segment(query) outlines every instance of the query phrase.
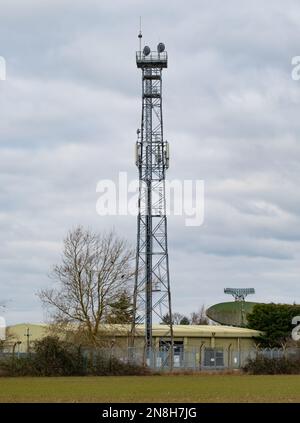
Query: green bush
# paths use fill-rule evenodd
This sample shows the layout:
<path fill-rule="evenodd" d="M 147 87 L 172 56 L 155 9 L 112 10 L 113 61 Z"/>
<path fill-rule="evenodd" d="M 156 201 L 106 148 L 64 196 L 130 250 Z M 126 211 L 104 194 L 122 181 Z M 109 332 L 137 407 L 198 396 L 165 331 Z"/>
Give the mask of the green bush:
<path fill-rule="evenodd" d="M 40 376 L 65 376 L 78 375 L 83 373 L 83 359 L 79 348 L 64 342 L 55 337 L 48 336 L 35 343 L 34 350 L 35 353 L 33 359 L 35 368 Z"/>
<path fill-rule="evenodd" d="M 2 359 L 1 364 L 1 370 L 5 372 L 2 373 L 6 376 L 33 376 L 37 375 L 37 374 L 32 358 L 30 356 L 26 357 L 12 358 L 10 357 L 6 359 Z"/>
<path fill-rule="evenodd" d="M 108 356 L 100 352 L 89 352 L 87 357 L 84 357 L 80 348 L 76 347 L 72 344 L 62 341 L 56 337 L 47 336 L 41 340 L 35 342 L 32 353 L 22 357 L 11 357 L 0 362 L 0 368 L 5 376 L 70 376 L 93 375 L 144 375 L 150 373 L 149 370 L 141 366 L 123 362 L 111 356 Z"/>
<path fill-rule="evenodd" d="M 37 376 L 64 376 L 79 375 L 83 374 L 83 359 L 79 349 L 62 341 L 55 337 L 49 336 L 35 342 L 33 352 L 27 356 L 18 358 L 14 357 L 10 358 L 2 363 L 1 367 L 13 375 L 17 375 L 24 376 L 28 375 Z"/>
<path fill-rule="evenodd" d="M 300 374 L 300 360 L 291 360 L 283 357 L 281 358 L 273 358 L 273 359 L 258 355 L 255 359 L 249 359 L 243 369 L 247 373 L 258 375 L 291 374 Z"/>
<path fill-rule="evenodd" d="M 121 361 L 114 357 L 107 357 L 102 355 L 98 353 L 94 359 L 93 364 L 88 366 L 88 370 L 89 374 L 94 375 L 102 376 L 103 375 L 143 375 L 150 374 L 150 370 L 148 368 L 130 363 Z"/>

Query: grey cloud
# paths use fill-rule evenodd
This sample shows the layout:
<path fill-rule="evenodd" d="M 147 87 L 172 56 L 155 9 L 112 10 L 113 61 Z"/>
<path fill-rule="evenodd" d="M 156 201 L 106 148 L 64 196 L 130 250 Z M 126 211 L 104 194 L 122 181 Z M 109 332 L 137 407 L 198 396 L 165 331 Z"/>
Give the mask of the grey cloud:
<path fill-rule="evenodd" d="M 155 48 L 157 41 L 165 41 L 169 55 L 169 68 L 164 74 L 164 112 L 165 134 L 171 145 L 171 165 L 168 178 L 205 179 L 205 221 L 202 227 L 186 228 L 183 219 L 169 218 L 170 258 L 174 309 L 187 313 L 201 305 L 225 300 L 223 289 L 225 285 L 255 286 L 257 301 L 299 301 L 298 280 L 300 251 L 299 144 L 300 123 L 298 116 L 300 97 L 300 84 L 291 79 L 291 57 L 299 55 L 298 34 L 300 7 L 296 0 L 263 2 L 257 0 L 249 2 L 200 0 L 167 2 L 112 1 L 30 0 L 25 2 L 3 0 L 1 7 L 0 28 L 1 45 L 0 52 L 7 60 L 8 80 L 0 83 L 0 184 L 0 227 L 1 231 L 0 262 L 1 297 L 8 299 L 7 317 L 10 322 L 43 320 L 43 314 L 36 291 L 52 282 L 47 277 L 52 264 L 59 260 L 62 239 L 69 228 L 80 223 L 99 231 L 113 227 L 135 245 L 136 219 L 130 216 L 100 217 L 96 214 L 96 185 L 99 179 L 117 179 L 118 171 L 129 171 L 129 178 L 135 178 L 134 153 L 135 132 L 140 120 L 140 75 L 135 66 L 135 54 L 139 16 L 143 16 L 143 41 Z"/>

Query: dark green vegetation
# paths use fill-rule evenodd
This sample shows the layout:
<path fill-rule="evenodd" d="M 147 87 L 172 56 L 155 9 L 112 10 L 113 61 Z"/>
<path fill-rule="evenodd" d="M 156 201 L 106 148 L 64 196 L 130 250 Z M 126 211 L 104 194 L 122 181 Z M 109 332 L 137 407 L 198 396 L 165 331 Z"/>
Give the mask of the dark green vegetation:
<path fill-rule="evenodd" d="M 69 376 L 78 374 L 81 375 L 83 367 L 83 359 L 78 348 L 65 342 L 61 341 L 56 337 L 51 337 L 50 336 L 35 342 L 33 353 L 19 358 L 15 356 L 6 359 L 2 359 L 0 363 L 0 368 L 10 375 L 23 376 L 29 375 L 34 376 Z"/>
<path fill-rule="evenodd" d="M 0 370 L 4 375 L 11 376 L 70 376 L 93 375 L 137 375 L 150 373 L 146 368 L 139 366 L 122 362 L 113 357 L 105 350 L 100 350 L 88 351 L 84 354 L 79 346 L 59 340 L 57 337 L 48 336 L 39 341 L 35 342 L 34 348 L 32 353 L 26 356 L 19 358 L 15 356 L 0 360 Z"/>
<path fill-rule="evenodd" d="M 133 317 L 133 310 L 132 299 L 130 295 L 125 291 L 124 291 L 119 294 L 119 297 L 115 301 L 110 303 L 110 311 L 105 321 L 110 324 L 131 324 Z"/>
<path fill-rule="evenodd" d="M 259 376 L 237 375 L 183 375 L 181 376 L 125 376 L 99 377 L 35 378 L 0 378 L 0 402 L 151 402 L 155 403 L 164 402 L 300 402 L 300 376 Z"/>
<path fill-rule="evenodd" d="M 287 374 L 300 374 L 300 360 L 294 360 L 288 359 L 284 357 L 280 358 L 272 359 L 262 356 L 258 356 L 254 359 L 249 359 L 243 370 L 248 373 L 258 375 Z"/>
<path fill-rule="evenodd" d="M 294 326 L 292 324 L 292 318 L 296 316 L 300 316 L 300 305 L 277 304 L 271 303 L 269 304 L 256 304 L 253 308 L 252 312 L 247 315 L 248 327 L 254 329 L 259 330 L 265 333 L 256 339 L 261 347 L 282 347 L 291 342 L 291 333 Z"/>

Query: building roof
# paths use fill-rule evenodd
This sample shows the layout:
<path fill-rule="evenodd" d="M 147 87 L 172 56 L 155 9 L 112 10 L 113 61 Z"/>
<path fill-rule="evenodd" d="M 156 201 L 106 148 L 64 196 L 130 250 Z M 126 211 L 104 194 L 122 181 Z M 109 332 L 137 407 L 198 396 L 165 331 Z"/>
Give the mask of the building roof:
<path fill-rule="evenodd" d="M 198 337 L 203 338 L 207 337 L 236 338 L 250 338 L 259 336 L 261 332 L 254 330 L 245 328 L 219 325 L 173 325 L 174 336 L 179 337 Z M 23 323 L 11 326 L 8 328 L 12 333 L 23 337 L 27 328 L 29 328 L 34 337 L 38 336 L 42 336 L 46 334 L 46 330 L 50 325 L 43 323 Z M 111 335 L 116 336 L 127 336 L 130 332 L 130 325 L 110 324 L 106 324 L 101 326 L 103 333 L 109 336 Z M 153 325 L 153 336 L 167 336 L 169 330 L 169 326 L 156 324 L 157 325 Z M 136 325 L 136 336 L 144 336 L 144 325 Z"/>

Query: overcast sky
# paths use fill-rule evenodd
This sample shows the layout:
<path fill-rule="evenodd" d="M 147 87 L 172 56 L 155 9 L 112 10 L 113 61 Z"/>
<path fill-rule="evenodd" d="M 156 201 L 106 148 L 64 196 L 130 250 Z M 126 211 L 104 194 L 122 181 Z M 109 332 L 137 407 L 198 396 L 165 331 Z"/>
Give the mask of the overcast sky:
<path fill-rule="evenodd" d="M 300 4 L 298 0 L 289 1 L 193 0 L 188 1 L 94 0 L 2 0 L 0 12 L 0 53 L 7 61 L 7 81 L 0 81 L 0 235 L 0 298 L 8 304 L 5 313 L 8 323 L 42 321 L 45 316 L 35 292 L 53 283 L 48 276 L 51 266 L 60 260 L 62 240 L 68 230 L 79 223 L 99 232 L 112 227 L 134 245 L 136 237 L 136 220 L 133 216 L 99 217 L 96 212 L 96 183 L 102 179 L 117 179 L 119 171 L 126 171 L 133 179 L 137 174 L 133 155 L 141 109 L 141 75 L 135 64 L 139 15 L 143 20 L 143 41 L 154 48 L 159 41 L 165 42 L 169 57 L 169 67 L 164 73 L 164 126 L 171 152 L 169 178 L 205 180 L 205 221 L 201 227 L 186 227 L 182 218 L 169 217 L 169 247 L 173 310 L 184 313 L 198 309 L 203 303 L 207 306 L 231 299 L 223 293 L 223 287 L 254 287 L 257 294 L 250 299 L 258 301 L 300 302 L 300 118 L 300 82 L 291 78 L 291 58 L 300 54 Z"/>

